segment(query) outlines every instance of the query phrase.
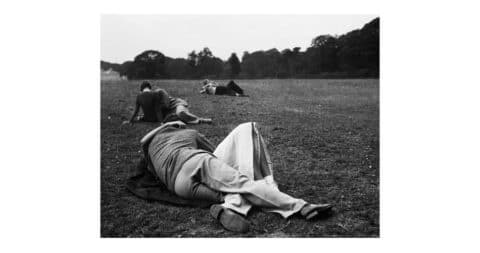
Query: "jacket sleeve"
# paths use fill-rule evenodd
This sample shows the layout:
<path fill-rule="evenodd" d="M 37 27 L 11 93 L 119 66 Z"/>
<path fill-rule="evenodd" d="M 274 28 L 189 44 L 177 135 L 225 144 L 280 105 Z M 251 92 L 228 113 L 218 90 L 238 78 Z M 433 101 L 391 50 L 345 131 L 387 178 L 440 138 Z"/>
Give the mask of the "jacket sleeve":
<path fill-rule="evenodd" d="M 197 135 L 197 144 L 199 149 L 205 150 L 210 152 L 213 153 L 215 149 L 215 146 L 203 135 L 199 133 Z"/>

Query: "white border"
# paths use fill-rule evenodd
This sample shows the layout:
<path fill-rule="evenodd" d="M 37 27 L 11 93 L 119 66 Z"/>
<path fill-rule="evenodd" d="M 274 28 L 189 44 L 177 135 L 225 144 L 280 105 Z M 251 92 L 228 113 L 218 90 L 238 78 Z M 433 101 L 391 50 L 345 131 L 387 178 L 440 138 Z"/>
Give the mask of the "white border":
<path fill-rule="evenodd" d="M 2 251 L 84 252 L 89 250 L 127 252 L 151 250 L 172 251 L 213 251 L 243 252 L 250 249 L 291 252 L 303 251 L 382 252 L 386 250 L 399 252 L 453 250 L 461 252 L 479 248 L 474 240 L 479 236 L 478 172 L 479 114 L 477 70 L 479 57 L 478 8 L 473 2 L 401 1 L 228 1 L 82 1 L 74 2 L 45 0 L 2 3 L 0 21 L 2 27 L 1 62 L 3 91 L 0 98 L 2 113 L 2 191 L 1 225 Z M 188 241 L 171 239 L 99 239 L 99 147 L 100 143 L 98 66 L 100 17 L 101 13 L 158 14 L 165 13 L 246 14 L 380 14 L 381 21 L 381 239 L 238 239 L 210 240 L 192 239 Z"/>

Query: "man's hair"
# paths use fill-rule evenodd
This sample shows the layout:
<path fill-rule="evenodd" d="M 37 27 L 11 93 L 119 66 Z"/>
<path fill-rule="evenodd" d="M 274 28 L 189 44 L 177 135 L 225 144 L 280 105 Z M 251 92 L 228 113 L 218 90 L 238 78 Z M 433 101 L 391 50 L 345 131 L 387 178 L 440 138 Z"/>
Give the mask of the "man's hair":
<path fill-rule="evenodd" d="M 149 82 L 148 81 L 144 81 L 144 83 L 143 81 L 140 87 L 140 91 L 142 91 L 146 88 L 152 89 L 151 88 L 151 86 Z"/>

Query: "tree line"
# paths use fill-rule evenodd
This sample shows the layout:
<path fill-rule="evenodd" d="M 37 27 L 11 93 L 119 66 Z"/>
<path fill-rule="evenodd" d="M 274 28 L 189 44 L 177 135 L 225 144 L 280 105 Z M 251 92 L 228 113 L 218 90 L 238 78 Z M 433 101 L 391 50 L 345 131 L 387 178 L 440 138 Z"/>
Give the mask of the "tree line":
<path fill-rule="evenodd" d="M 340 36 L 322 35 L 315 37 L 308 48 L 302 52 L 300 46 L 280 51 L 275 48 L 266 51 L 244 52 L 241 59 L 233 52 L 226 62 L 215 56 L 207 46 L 201 50 L 190 52 L 186 58 L 171 58 L 156 50 L 147 50 L 138 55 L 131 61 L 127 61 L 121 64 L 112 63 L 101 61 L 101 69 L 106 70 L 111 69 L 130 79 L 186 79 L 213 78 L 217 79 L 248 78 L 296 78 L 349 77 L 379 77 L 379 18 L 375 18 L 360 29 L 352 31 Z"/>

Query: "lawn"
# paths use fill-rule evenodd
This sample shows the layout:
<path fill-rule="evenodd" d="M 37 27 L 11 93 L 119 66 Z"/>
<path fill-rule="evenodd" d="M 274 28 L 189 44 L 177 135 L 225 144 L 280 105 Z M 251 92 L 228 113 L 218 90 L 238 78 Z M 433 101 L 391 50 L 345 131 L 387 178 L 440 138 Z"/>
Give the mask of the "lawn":
<path fill-rule="evenodd" d="M 172 96 L 183 98 L 189 102 L 191 112 L 201 116 L 212 117 L 214 124 L 208 125 L 188 126 L 200 131 L 216 145 L 236 126 L 242 122 L 253 121 L 258 123 L 273 161 L 275 177 L 281 190 L 295 197 L 302 198 L 310 202 L 327 202 L 336 204 L 331 217 L 314 221 L 305 221 L 299 218 L 283 219 L 279 215 L 253 210 L 248 217 L 252 224 L 252 230 L 246 234 L 236 234 L 225 230 L 209 214 L 209 209 L 173 206 L 137 198 L 126 189 L 125 184 L 128 178 L 133 175 L 136 164 L 141 155 L 139 140 L 158 124 L 146 123 L 122 126 L 121 122 L 128 119 L 132 113 L 135 97 L 139 90 L 140 81 L 112 80 L 102 80 L 101 88 L 101 237 L 331 237 L 379 237 L 379 81 L 375 79 L 347 80 L 308 80 L 287 79 L 283 80 L 237 80 L 239 84 L 250 97 L 211 96 L 198 93 L 200 81 L 180 80 L 152 80 L 152 86 L 166 89 Z"/>

